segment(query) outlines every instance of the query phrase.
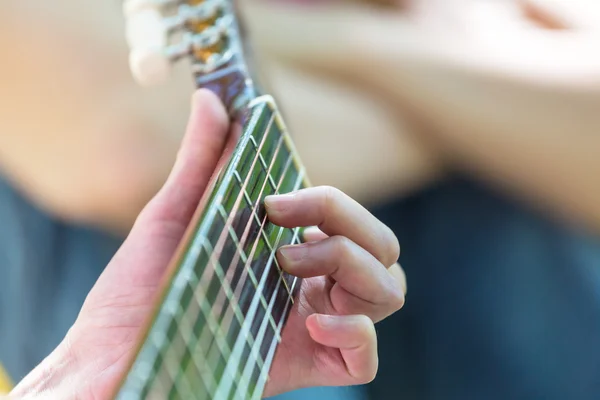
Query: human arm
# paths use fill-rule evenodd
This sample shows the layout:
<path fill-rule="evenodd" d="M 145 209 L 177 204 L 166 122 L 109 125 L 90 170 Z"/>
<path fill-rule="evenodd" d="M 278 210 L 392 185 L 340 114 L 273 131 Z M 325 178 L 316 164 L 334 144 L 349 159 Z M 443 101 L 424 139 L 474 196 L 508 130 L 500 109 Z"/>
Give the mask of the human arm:
<path fill-rule="evenodd" d="M 0 70 L 0 170 L 16 188 L 25 193 L 31 201 L 53 216 L 78 223 L 92 224 L 126 234 L 144 205 L 160 187 L 167 175 L 174 159 L 189 110 L 188 99 L 193 87 L 188 72 L 177 68 L 170 83 L 160 88 L 143 90 L 133 82 L 127 64 L 128 51 L 124 37 L 120 2 L 103 2 L 68 0 L 57 2 L 41 2 L 34 0 L 5 0 L 0 5 L 0 46 L 3 50 L 3 59 Z"/>
<path fill-rule="evenodd" d="M 305 386 L 324 385 L 348 385 L 372 380 L 377 368 L 376 338 L 373 324 L 399 309 L 404 301 L 404 275 L 396 262 L 399 250 L 398 243 L 392 232 L 358 204 L 337 190 L 321 187 L 298 192 L 290 196 L 271 198 L 265 203 L 271 221 L 283 226 L 319 225 L 321 229 L 308 234 L 306 244 L 289 248 L 302 252 L 296 260 L 283 248 L 277 256 L 283 269 L 306 278 L 288 320 L 267 388 L 269 395 Z M 227 145 L 228 118 L 221 103 L 212 93 L 202 90 L 196 94 L 189 127 L 172 173 L 163 187 L 139 216 L 131 233 L 89 294 L 77 320 L 57 349 L 16 387 L 11 395 L 17 398 L 108 398 L 124 375 L 136 350 L 140 334 L 153 309 L 166 268 L 188 225 L 224 148 L 230 148 L 237 138 L 232 134 Z M 324 319 L 332 324 L 321 324 Z"/>
<path fill-rule="evenodd" d="M 428 128 L 416 132 L 442 154 L 443 163 L 478 177 L 509 194 L 544 207 L 548 211 L 600 230 L 600 186 L 596 184 L 600 169 L 600 137 L 596 131 L 600 122 L 596 107 L 600 98 L 600 62 L 597 50 L 599 36 L 587 25 L 578 29 L 576 16 L 566 22 L 572 24 L 570 30 L 548 30 L 539 19 L 525 17 L 516 1 L 490 2 L 481 1 L 443 2 L 430 0 L 413 3 L 430 6 L 419 8 L 417 12 L 379 10 L 361 5 L 333 2 L 310 7 L 278 6 L 255 0 L 248 3 L 247 12 L 262 16 L 263 22 L 250 28 L 261 50 L 285 62 L 365 86 L 398 109 L 410 114 Z"/>

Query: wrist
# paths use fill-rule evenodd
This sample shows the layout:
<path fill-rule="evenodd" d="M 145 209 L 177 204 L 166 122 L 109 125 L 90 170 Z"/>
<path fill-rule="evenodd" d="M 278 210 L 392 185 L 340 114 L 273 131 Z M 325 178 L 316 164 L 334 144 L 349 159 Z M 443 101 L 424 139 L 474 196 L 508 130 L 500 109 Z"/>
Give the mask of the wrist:
<path fill-rule="evenodd" d="M 9 394 L 10 399 L 19 399 L 60 398 L 65 400 L 74 399 L 77 388 L 79 383 L 76 377 L 80 370 L 78 363 L 66 339 L 47 357 L 21 381 L 17 385 Z"/>

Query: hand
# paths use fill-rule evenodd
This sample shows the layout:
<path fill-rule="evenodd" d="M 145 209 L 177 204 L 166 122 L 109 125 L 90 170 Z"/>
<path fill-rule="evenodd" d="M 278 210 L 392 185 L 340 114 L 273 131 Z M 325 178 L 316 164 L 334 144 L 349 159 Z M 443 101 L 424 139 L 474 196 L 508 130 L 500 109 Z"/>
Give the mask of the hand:
<path fill-rule="evenodd" d="M 355 2 L 323 1 L 300 5 L 260 0 L 242 2 L 251 35 L 259 51 L 280 63 L 333 79 L 343 79 L 348 85 L 385 100 L 390 107 L 412 117 L 422 129 L 416 132 L 437 154 L 443 165 L 483 180 L 510 195 L 542 207 L 547 211 L 600 230 L 600 193 L 598 186 L 600 136 L 596 134 L 600 116 L 596 111 L 600 95 L 600 33 L 600 8 L 595 0 L 541 0 L 427 0 L 397 1 L 410 6 L 381 9 Z"/>
<path fill-rule="evenodd" d="M 32 0 L 4 0 L 0 5 L 0 46 L 3 50 L 5 60 L 0 66 L 0 168 L 14 185 L 51 215 L 78 223 L 99 225 L 125 235 L 144 206 L 160 188 L 173 164 L 189 112 L 189 100 L 194 86 L 189 68 L 175 68 L 168 84 L 155 88 L 141 88 L 133 81 L 128 66 L 128 49 L 125 41 L 121 1 L 66 0 L 49 3 Z"/>
<path fill-rule="evenodd" d="M 282 196 L 267 198 L 266 207 L 269 218 L 275 224 L 289 228 L 316 225 L 305 233 L 306 243 L 293 246 L 285 246 L 279 249 L 277 257 L 283 269 L 295 276 L 304 278 L 299 295 L 283 333 L 271 373 L 271 379 L 266 394 L 272 395 L 293 389 L 312 386 L 341 386 L 362 384 L 372 381 L 377 370 L 377 340 L 373 325 L 403 307 L 406 288 L 404 273 L 397 262 L 400 250 L 397 239 L 391 231 L 361 206 L 338 190 L 330 187 L 317 187 Z"/>
<path fill-rule="evenodd" d="M 338 192 L 330 189 L 316 188 L 268 200 L 269 216 L 276 222 L 286 226 L 309 224 L 321 226 L 323 233 L 311 234 L 309 238 L 317 241 L 293 249 L 307 253 L 296 263 L 285 260 L 285 251 L 277 255 L 284 267 L 301 276 L 331 275 L 308 279 L 302 287 L 300 297 L 283 335 L 285 341 L 275 360 L 275 370 L 266 391 L 272 394 L 307 385 L 338 384 L 343 385 L 367 381 L 373 377 L 377 367 L 376 340 L 372 324 L 398 309 L 403 303 L 403 274 L 395 262 L 398 256 L 398 244 L 393 234 L 357 204 Z M 152 311 L 165 270 L 189 222 L 225 147 L 232 147 L 237 137 L 232 134 L 227 146 L 228 118 L 220 102 L 209 92 L 202 90 L 196 94 L 191 119 L 177 161 L 167 182 L 139 216 L 131 233 L 89 294 L 77 320 L 57 349 L 17 386 L 12 395 L 17 398 L 37 398 L 46 396 L 63 399 L 86 398 L 107 399 L 123 376 L 136 349 L 141 332 Z"/>

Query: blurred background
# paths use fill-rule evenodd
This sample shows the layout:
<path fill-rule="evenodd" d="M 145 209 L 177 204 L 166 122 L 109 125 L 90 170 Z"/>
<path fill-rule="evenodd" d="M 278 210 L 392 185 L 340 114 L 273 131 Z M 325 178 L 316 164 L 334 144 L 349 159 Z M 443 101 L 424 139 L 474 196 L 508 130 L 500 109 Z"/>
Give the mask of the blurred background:
<path fill-rule="evenodd" d="M 363 387 L 310 389 L 280 396 L 284 399 L 592 399 L 600 398 L 600 69 L 600 4 L 593 0 L 431 0 L 352 2 L 339 0 L 287 1 L 245 0 L 239 4 L 247 26 L 261 84 L 276 96 L 313 183 L 337 186 L 361 202 L 395 231 L 402 245 L 401 262 L 409 279 L 405 309 L 377 326 L 380 343 L 380 371 L 374 382 Z M 141 89 L 131 77 L 120 1 L 62 0 L 3 0 L 0 4 L 0 183 L 0 364 L 0 381 L 19 380 L 57 345 L 75 319 L 88 291 L 124 238 L 140 210 L 162 184 L 173 163 L 188 116 L 193 85 L 187 64 L 176 65 L 167 85 Z"/>

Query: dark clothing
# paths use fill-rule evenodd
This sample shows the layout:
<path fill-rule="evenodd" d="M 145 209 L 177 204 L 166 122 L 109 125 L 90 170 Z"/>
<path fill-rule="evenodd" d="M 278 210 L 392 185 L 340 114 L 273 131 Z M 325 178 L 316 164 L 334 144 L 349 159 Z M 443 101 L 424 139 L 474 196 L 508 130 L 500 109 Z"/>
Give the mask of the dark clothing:
<path fill-rule="evenodd" d="M 409 280 L 406 308 L 378 326 L 381 362 L 379 376 L 368 388 L 374 399 L 464 400 L 471 399 L 581 399 L 600 399 L 600 240 L 560 226 L 471 182 L 455 180 L 375 211 L 376 215 L 395 230 L 403 247 L 401 261 Z M 57 221 L 34 208 L 5 182 L 0 181 L 0 266 L 0 359 L 15 380 L 21 378 L 57 345 L 75 319 L 87 293 L 120 244 L 120 240 L 102 233 Z M 332 391 L 301 391 L 283 398 L 333 399 Z M 338 393 L 349 393 L 349 388 Z"/>

